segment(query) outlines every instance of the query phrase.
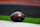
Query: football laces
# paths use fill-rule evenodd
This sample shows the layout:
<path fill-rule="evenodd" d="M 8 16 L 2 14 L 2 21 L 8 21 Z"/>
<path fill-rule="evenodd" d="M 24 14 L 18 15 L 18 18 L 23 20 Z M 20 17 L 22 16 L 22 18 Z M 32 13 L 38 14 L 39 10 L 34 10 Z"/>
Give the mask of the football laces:
<path fill-rule="evenodd" d="M 18 11 L 18 16 L 21 17 L 21 13 L 19 12 Z"/>

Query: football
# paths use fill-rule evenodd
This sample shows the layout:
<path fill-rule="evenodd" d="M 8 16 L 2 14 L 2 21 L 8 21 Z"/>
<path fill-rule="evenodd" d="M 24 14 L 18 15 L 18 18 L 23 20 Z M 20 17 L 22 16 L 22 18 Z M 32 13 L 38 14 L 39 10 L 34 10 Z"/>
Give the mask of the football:
<path fill-rule="evenodd" d="M 25 16 L 22 12 L 17 11 L 13 13 L 10 15 L 10 18 L 15 22 L 20 22 L 24 20 Z"/>

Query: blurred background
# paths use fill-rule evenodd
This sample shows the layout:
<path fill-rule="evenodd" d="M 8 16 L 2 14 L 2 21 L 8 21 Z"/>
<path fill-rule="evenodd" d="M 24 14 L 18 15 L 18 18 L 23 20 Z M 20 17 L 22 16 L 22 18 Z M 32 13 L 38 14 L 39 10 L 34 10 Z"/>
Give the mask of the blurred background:
<path fill-rule="evenodd" d="M 28 22 L 35 23 L 39 23 L 40 25 L 40 0 L 0 0 L 0 20 L 6 20 L 11 21 L 10 17 L 10 13 L 11 14 L 14 12 L 19 10 L 20 12 L 21 10 L 22 14 L 23 12 L 26 17 L 23 22 Z"/>

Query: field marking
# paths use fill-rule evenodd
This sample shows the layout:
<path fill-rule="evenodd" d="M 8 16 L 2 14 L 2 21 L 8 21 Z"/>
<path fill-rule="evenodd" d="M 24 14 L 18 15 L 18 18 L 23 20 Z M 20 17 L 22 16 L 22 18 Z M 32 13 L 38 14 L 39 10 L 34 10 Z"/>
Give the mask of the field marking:
<path fill-rule="evenodd" d="M 6 21 L 0 20 L 0 27 L 40 27 L 40 25 L 38 24 L 34 24 L 28 23 L 18 22 L 14 22 Z"/>

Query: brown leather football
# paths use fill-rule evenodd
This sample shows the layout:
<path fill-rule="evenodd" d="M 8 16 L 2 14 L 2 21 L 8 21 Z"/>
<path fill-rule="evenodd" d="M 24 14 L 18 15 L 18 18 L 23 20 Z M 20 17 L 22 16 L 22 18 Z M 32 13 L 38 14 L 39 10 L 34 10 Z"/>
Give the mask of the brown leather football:
<path fill-rule="evenodd" d="M 13 13 L 10 15 L 10 18 L 15 22 L 21 22 L 25 17 L 25 15 L 21 12 L 17 11 Z"/>

